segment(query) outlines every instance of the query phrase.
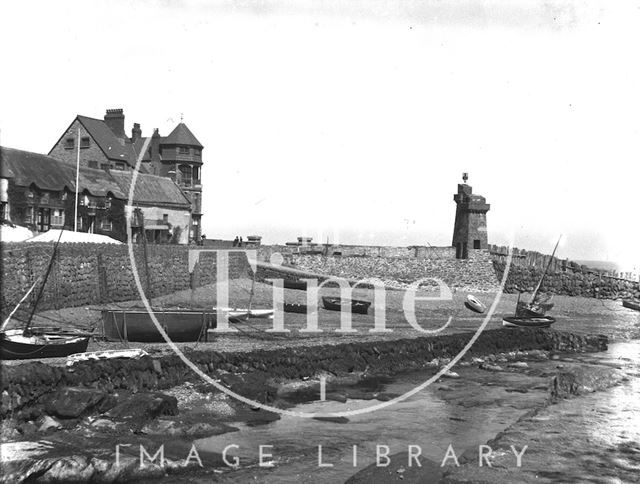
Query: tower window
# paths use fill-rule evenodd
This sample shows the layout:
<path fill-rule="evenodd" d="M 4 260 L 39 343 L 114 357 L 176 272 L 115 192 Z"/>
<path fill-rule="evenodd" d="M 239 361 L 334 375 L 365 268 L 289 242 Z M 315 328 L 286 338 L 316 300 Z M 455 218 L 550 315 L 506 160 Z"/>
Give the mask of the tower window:
<path fill-rule="evenodd" d="M 480 249 L 481 247 L 481 241 L 477 239 L 474 239 L 473 244 L 473 248 L 476 249 Z"/>
<path fill-rule="evenodd" d="M 180 154 L 189 154 L 189 148 L 187 147 L 180 146 L 178 149 Z"/>

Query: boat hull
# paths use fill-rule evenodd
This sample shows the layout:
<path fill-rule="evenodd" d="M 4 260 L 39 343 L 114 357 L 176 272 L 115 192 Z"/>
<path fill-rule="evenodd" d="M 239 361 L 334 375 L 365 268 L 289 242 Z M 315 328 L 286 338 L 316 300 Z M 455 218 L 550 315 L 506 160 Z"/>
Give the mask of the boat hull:
<path fill-rule="evenodd" d="M 85 352 L 88 346 L 89 340 L 89 336 L 58 335 L 54 333 L 43 333 L 36 336 L 22 336 L 23 330 L 9 330 L 4 332 L 0 333 L 0 359 L 5 360 L 49 358 L 66 357 L 72 354 Z"/>
<path fill-rule="evenodd" d="M 366 301 L 354 300 L 341 300 L 340 298 L 322 297 L 323 307 L 328 310 L 338 311 L 347 310 L 350 308 L 352 313 L 359 314 L 367 314 L 371 303 Z"/>
<path fill-rule="evenodd" d="M 103 333 L 107 340 L 113 341 L 152 342 L 166 342 L 146 310 L 128 310 L 124 311 L 102 310 Z M 207 311 L 185 310 L 172 310 L 164 311 L 156 310 L 154 315 L 166 333 L 173 342 L 193 342 L 201 339 L 206 339 L 207 328 L 215 326 L 215 313 Z"/>
<path fill-rule="evenodd" d="M 639 303 L 632 301 L 628 301 L 626 300 L 622 302 L 622 305 L 626 308 L 638 311 L 640 311 L 640 303 Z"/>
<path fill-rule="evenodd" d="M 533 317 L 520 317 L 513 316 L 509 317 L 503 317 L 503 326 L 508 327 L 533 328 L 541 328 L 548 327 L 556 321 L 555 318 L 549 316 Z"/>
<path fill-rule="evenodd" d="M 469 295 L 464 303 L 467 308 L 474 312 L 479 313 L 481 314 L 485 312 L 486 308 L 486 306 L 473 296 Z"/>
<path fill-rule="evenodd" d="M 303 281 L 288 279 L 284 279 L 283 282 L 283 287 L 287 289 L 301 290 L 306 291 L 307 289 L 307 282 Z"/>
<path fill-rule="evenodd" d="M 284 312 L 290 313 L 294 313 L 307 314 L 308 306 L 303 304 L 288 303 L 284 303 Z"/>

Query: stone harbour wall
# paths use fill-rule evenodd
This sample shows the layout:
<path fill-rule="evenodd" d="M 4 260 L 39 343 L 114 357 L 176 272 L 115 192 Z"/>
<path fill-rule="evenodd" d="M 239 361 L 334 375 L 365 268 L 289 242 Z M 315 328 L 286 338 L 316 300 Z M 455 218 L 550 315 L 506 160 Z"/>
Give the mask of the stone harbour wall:
<path fill-rule="evenodd" d="M 568 271 L 549 271 L 544 278 L 541 288 L 542 292 L 551 294 L 588 297 L 604 299 L 640 299 L 640 282 L 627 280 L 596 273 L 566 270 Z M 521 266 L 512 264 L 507 279 L 504 290 L 508 293 L 531 292 L 539 282 L 545 268 L 537 266 Z M 494 260 L 494 265 L 497 277 L 501 278 L 507 264 L 501 260 Z"/>
<path fill-rule="evenodd" d="M 235 352 L 223 353 L 207 351 L 191 351 L 188 356 L 202 371 L 223 381 L 248 398 L 269 399 L 268 381 L 273 378 L 300 379 L 312 377 L 322 371 L 342 375 L 366 370 L 371 374 L 393 375 L 399 372 L 420 369 L 437 358 L 451 358 L 460 352 L 468 342 L 471 335 L 467 333 L 397 340 L 351 343 L 247 352 Z M 109 392 L 120 390 L 136 392 L 169 388 L 199 378 L 176 355 L 158 358 L 144 357 L 138 360 L 114 360 L 81 362 L 71 367 L 56 367 L 34 362 L 2 367 L 0 390 L 2 399 L 1 416 L 29 419 L 29 409 L 42 403 L 44 399 L 58 388 L 68 386 L 94 388 Z M 551 330 L 501 329 L 483 331 L 465 357 L 478 356 L 515 351 L 539 350 L 552 351 L 601 351 L 607 348 L 607 337 L 601 336 L 579 335 Z M 252 375 L 252 384 L 244 386 L 238 384 L 248 380 L 241 375 Z M 262 382 L 263 388 L 256 388 L 256 382 Z"/>
<path fill-rule="evenodd" d="M 139 299 L 139 293 L 135 282 L 127 245 L 61 243 L 38 305 L 38 310 L 54 309 L 84 305 Z M 191 284 L 197 287 L 216 282 L 216 253 L 201 253 L 200 262 L 195 266 L 193 278 L 188 272 L 188 251 L 195 247 L 180 245 L 148 245 L 145 265 L 144 248 L 140 245 L 134 245 L 134 256 L 140 281 L 147 297 L 153 297 L 191 288 Z M 45 275 L 51 260 L 54 244 L 2 243 L 2 287 L 1 294 L 3 315 L 11 310 L 37 280 Z M 231 253 L 229 257 L 229 277 L 233 279 L 247 275 L 250 269 L 246 255 L 242 253 Z M 34 302 L 40 287 L 39 283 L 25 304 L 26 308 Z"/>

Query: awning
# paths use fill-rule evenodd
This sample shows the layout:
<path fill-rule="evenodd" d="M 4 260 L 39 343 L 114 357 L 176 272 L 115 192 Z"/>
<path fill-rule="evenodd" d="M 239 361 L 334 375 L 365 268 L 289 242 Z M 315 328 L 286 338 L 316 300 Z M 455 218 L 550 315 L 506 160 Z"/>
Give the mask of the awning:
<path fill-rule="evenodd" d="M 153 225 L 149 224 L 151 225 L 145 225 L 145 230 L 169 230 L 169 227 L 166 225 Z"/>

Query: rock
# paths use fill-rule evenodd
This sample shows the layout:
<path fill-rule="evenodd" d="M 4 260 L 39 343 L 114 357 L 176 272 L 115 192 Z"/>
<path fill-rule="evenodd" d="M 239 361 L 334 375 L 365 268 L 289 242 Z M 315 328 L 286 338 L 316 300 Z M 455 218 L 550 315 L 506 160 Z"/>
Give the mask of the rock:
<path fill-rule="evenodd" d="M 115 422 L 109 419 L 103 418 L 99 418 L 94 420 L 89 424 L 94 428 L 104 430 L 102 429 L 115 430 L 117 426 Z"/>
<path fill-rule="evenodd" d="M 479 368 L 482 369 L 489 371 L 503 371 L 503 368 L 498 365 L 488 364 L 489 363 L 484 363 L 480 365 Z"/>
<path fill-rule="evenodd" d="M 529 365 L 525 362 L 514 362 L 508 364 L 508 367 L 515 368 L 519 368 L 524 369 L 529 368 Z"/>
<path fill-rule="evenodd" d="M 450 370 L 446 371 L 442 374 L 443 379 L 444 378 L 449 378 L 456 379 L 460 378 L 460 375 L 457 373 Z"/>
<path fill-rule="evenodd" d="M 178 415 L 177 398 L 159 392 L 154 392 L 152 393 L 138 393 L 131 396 L 122 402 L 119 403 L 106 414 L 108 416 L 117 420 L 122 420 L 132 425 L 132 429 L 140 429 L 149 421 L 161 415 Z"/>
<path fill-rule="evenodd" d="M 38 432 L 44 432 L 50 429 L 57 429 L 62 426 L 59 422 L 52 417 L 46 415 L 40 418 Z"/>
<path fill-rule="evenodd" d="M 346 403 L 347 399 L 347 396 L 343 394 L 332 392 L 326 394 L 326 400 L 329 400 L 338 402 L 342 403 Z"/>
<path fill-rule="evenodd" d="M 45 402 L 45 409 L 48 414 L 64 418 L 77 418 L 92 411 L 98 407 L 108 395 L 105 392 L 97 389 L 70 387 L 64 387 L 58 391 Z"/>

